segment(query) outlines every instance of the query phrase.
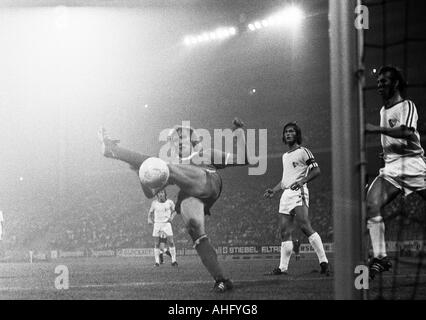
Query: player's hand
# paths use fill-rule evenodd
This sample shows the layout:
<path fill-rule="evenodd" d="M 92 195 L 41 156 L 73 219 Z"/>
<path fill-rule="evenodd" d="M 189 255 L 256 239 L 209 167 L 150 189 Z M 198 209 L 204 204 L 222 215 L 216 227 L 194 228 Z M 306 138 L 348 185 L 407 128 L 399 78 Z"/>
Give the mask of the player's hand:
<path fill-rule="evenodd" d="M 267 189 L 264 194 L 264 198 L 271 198 L 275 195 L 275 191 L 272 189 Z"/>
<path fill-rule="evenodd" d="M 292 184 L 290 187 L 291 190 L 296 191 L 303 187 L 304 183 L 302 180 L 300 181 L 298 181 Z"/>
<path fill-rule="evenodd" d="M 244 122 L 240 119 L 236 117 L 235 117 L 232 122 L 232 123 L 234 126 L 234 130 L 235 130 L 239 128 L 243 128 L 244 126 Z"/>
<path fill-rule="evenodd" d="M 368 133 L 373 133 L 377 132 L 378 127 L 375 125 L 368 123 L 367 123 L 365 127 L 365 132 Z"/>

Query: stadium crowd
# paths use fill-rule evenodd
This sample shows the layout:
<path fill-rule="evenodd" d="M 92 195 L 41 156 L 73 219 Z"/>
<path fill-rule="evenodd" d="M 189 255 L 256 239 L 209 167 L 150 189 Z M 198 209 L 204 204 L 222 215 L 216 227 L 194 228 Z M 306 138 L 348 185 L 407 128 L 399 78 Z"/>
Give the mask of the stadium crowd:
<path fill-rule="evenodd" d="M 151 202 L 144 198 L 138 189 L 135 193 L 119 181 L 117 184 L 119 188 L 104 188 L 98 184 L 90 187 L 90 193 L 85 189 L 77 189 L 61 200 L 61 206 L 57 207 L 39 204 L 37 223 L 15 223 L 8 227 L 9 233 L 14 235 L 8 238 L 8 245 L 14 247 L 33 247 L 40 249 L 83 250 L 87 249 L 100 250 L 123 248 L 152 247 L 152 225 L 147 224 L 147 212 Z M 277 208 L 279 197 L 273 200 L 263 200 L 260 191 L 250 186 L 243 190 L 227 190 L 213 208 L 211 216 L 207 217 L 207 223 L 208 233 L 215 245 L 257 245 L 279 243 L 279 238 L 277 225 L 278 219 Z M 332 240 L 332 234 L 330 210 L 330 193 L 317 193 L 311 197 L 312 209 L 312 222 L 327 242 Z M 173 223 L 173 228 L 177 245 L 190 246 L 191 242 L 186 232 L 181 217 L 177 216 Z M 171 191 L 170 198 L 175 201 L 175 195 Z M 258 201 L 247 201 L 247 199 L 258 199 Z"/>
<path fill-rule="evenodd" d="M 7 227 L 6 245 L 10 248 L 76 250 L 104 250 L 124 248 L 152 247 L 152 225 L 147 224 L 147 212 L 151 202 L 143 197 L 139 189 L 130 188 L 126 177 L 119 179 L 113 187 L 104 185 L 103 177 L 96 179 L 87 188 L 77 189 L 62 199 L 59 207 L 51 204 L 55 201 L 41 201 L 32 209 L 32 213 L 23 224 L 23 217 L 17 216 Z M 264 200 L 259 186 L 255 182 L 242 187 L 237 184 L 227 186 L 220 200 L 214 205 L 211 216 L 207 217 L 207 232 L 215 246 L 268 245 L 280 243 L 278 229 L 278 209 L 279 195 L 272 200 Z M 413 195 L 407 205 L 398 199 L 386 208 L 390 212 L 396 212 L 403 207 L 409 219 L 396 220 L 389 228 L 387 236 L 391 239 L 423 239 L 422 229 L 415 219 L 421 219 L 426 206 L 419 197 Z M 330 190 L 321 190 L 321 182 L 311 187 L 310 198 L 310 215 L 312 224 L 325 243 L 333 241 L 333 221 L 331 211 L 331 202 L 332 194 Z M 173 223 L 175 241 L 178 247 L 191 247 L 191 242 L 184 227 L 182 220 L 178 214 Z M 294 236 L 302 243 L 309 243 L 301 232 L 295 232 Z M 176 200 L 176 195 L 171 191 L 169 195 L 172 200 Z"/>

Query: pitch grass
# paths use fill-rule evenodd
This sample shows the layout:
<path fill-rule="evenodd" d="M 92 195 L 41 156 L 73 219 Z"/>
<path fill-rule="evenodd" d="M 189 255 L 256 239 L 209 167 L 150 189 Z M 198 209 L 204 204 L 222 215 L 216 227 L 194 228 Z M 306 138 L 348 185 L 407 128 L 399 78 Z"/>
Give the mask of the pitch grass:
<path fill-rule="evenodd" d="M 233 291 L 222 294 L 212 292 L 213 282 L 197 257 L 178 257 L 179 267 L 172 267 L 167 256 L 165 264 L 155 268 L 152 258 L 108 258 L 62 259 L 53 262 L 27 263 L 0 263 L 0 299 L 101 299 L 174 300 L 324 300 L 333 299 L 333 275 L 327 277 L 320 275 L 318 263 L 314 256 L 306 256 L 299 261 L 291 260 L 289 275 L 273 276 L 264 275 L 278 265 L 278 259 L 233 259 L 229 257 L 220 261 L 236 287 Z M 382 286 L 384 299 L 409 299 L 413 290 L 415 271 L 413 266 L 400 266 L 398 276 L 388 273 L 381 281 L 375 280 L 371 285 L 370 298 L 375 299 L 380 291 L 378 287 Z M 54 284 L 56 275 L 54 271 L 57 265 L 66 265 L 69 271 L 69 290 L 56 290 Z M 418 283 L 416 299 L 426 299 L 426 271 L 423 270 Z M 392 286 L 396 279 L 396 287 Z"/>

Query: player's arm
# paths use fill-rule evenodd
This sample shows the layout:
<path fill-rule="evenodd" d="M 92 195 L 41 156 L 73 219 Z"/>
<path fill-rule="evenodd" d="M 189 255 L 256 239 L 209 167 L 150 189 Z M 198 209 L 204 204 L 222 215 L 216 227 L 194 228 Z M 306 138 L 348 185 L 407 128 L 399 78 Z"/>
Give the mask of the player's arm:
<path fill-rule="evenodd" d="M 404 125 L 397 127 L 392 128 L 382 127 L 370 124 L 366 124 L 366 133 L 377 134 L 383 134 L 389 136 L 393 138 L 402 139 L 412 139 L 414 136 L 415 129 L 411 127 L 408 127 Z"/>
<path fill-rule="evenodd" d="M 304 148 L 301 148 L 305 151 L 302 158 L 305 163 L 307 166 L 307 172 L 305 176 L 301 179 L 293 183 L 290 187 L 290 189 L 295 190 L 297 190 L 301 188 L 306 184 L 318 177 L 321 173 L 318 165 L 313 155 L 308 149 Z"/>
<path fill-rule="evenodd" d="M 233 139 L 235 136 L 237 143 L 237 154 L 236 154 L 215 149 L 209 149 L 205 151 L 207 153 L 207 157 L 210 158 L 211 163 L 215 165 L 219 169 L 232 166 L 246 166 L 250 164 L 245 136 L 244 128 L 244 123 L 240 119 L 236 118 L 233 121 L 233 126 L 232 130 L 233 134 Z"/>
<path fill-rule="evenodd" d="M 170 202 L 171 215 L 168 222 L 170 222 L 171 223 L 177 214 L 176 210 L 175 209 L 175 205 L 173 201 Z"/>
<path fill-rule="evenodd" d="M 298 181 L 292 184 L 290 187 L 292 190 L 296 190 L 300 189 L 303 185 L 308 183 L 318 177 L 321 173 L 319 167 L 309 167 L 308 172 L 308 173 L 305 177 Z"/>
<path fill-rule="evenodd" d="M 153 224 L 154 207 L 154 205 L 153 204 L 152 204 L 149 211 L 148 212 L 148 224 Z"/>
<path fill-rule="evenodd" d="M 398 114 L 399 116 L 399 122 L 401 126 L 391 128 L 378 126 L 370 124 L 366 124 L 366 132 L 374 134 L 383 134 L 389 136 L 393 138 L 401 139 L 405 139 L 409 140 L 416 139 L 415 132 L 417 125 L 418 117 L 417 110 L 415 105 L 412 101 L 406 100 L 403 105 Z"/>
<path fill-rule="evenodd" d="M 276 186 L 271 189 L 272 188 L 269 188 L 265 191 L 264 196 L 266 198 L 272 198 L 276 193 L 282 189 L 281 184 L 281 180 Z"/>

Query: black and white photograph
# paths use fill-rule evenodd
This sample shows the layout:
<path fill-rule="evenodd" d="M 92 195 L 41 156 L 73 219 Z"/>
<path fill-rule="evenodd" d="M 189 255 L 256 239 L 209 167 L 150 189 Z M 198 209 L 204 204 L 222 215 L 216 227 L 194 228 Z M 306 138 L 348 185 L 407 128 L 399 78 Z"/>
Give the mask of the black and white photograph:
<path fill-rule="evenodd" d="M 0 0 L 0 300 L 137 300 L 160 315 L 185 319 L 242 316 L 257 319 L 266 315 L 263 303 L 288 301 L 347 300 L 426 300 L 426 18 L 426 2 L 422 0 Z"/>

